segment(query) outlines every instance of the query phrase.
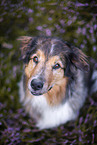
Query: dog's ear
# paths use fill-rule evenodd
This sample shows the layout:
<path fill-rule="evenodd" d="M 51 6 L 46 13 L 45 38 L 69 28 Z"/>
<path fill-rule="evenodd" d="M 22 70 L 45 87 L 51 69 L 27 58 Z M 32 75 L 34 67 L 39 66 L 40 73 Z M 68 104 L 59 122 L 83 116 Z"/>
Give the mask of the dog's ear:
<path fill-rule="evenodd" d="M 70 55 L 70 59 L 73 65 L 77 68 L 81 70 L 88 71 L 89 71 L 89 65 L 87 60 L 87 56 L 79 49 L 75 47 L 71 50 L 73 50 L 71 54 Z"/>
<path fill-rule="evenodd" d="M 21 44 L 20 48 L 21 52 L 21 58 L 24 59 L 25 57 L 25 55 L 28 49 L 29 49 L 29 46 L 30 42 L 35 38 L 28 36 L 22 36 L 17 39 L 18 40 L 22 43 L 19 44 Z"/>

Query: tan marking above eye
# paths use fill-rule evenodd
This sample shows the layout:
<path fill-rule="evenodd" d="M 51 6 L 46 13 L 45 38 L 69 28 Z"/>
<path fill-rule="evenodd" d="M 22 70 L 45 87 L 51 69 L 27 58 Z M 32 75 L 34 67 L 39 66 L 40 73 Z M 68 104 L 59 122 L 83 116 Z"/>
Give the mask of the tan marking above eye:
<path fill-rule="evenodd" d="M 50 66 L 54 69 L 63 68 L 63 66 L 62 61 L 61 61 L 59 56 L 54 56 L 50 58 L 49 59 L 47 63 L 48 66 L 50 67 Z"/>
<path fill-rule="evenodd" d="M 30 61 L 29 62 L 25 68 L 25 73 L 28 78 L 32 77 L 33 75 L 37 75 L 41 70 L 45 62 L 45 56 L 43 51 L 39 50 L 37 52 L 30 57 Z"/>
<path fill-rule="evenodd" d="M 35 63 L 36 63 L 45 61 L 45 57 L 44 53 L 40 50 L 38 50 L 35 55 L 34 53 L 31 57 L 31 60 L 32 58 Z"/>

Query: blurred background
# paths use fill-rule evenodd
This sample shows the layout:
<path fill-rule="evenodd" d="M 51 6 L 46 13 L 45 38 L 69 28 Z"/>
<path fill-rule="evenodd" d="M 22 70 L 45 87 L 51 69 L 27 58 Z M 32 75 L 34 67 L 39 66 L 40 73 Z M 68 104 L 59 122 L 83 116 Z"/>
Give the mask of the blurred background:
<path fill-rule="evenodd" d="M 97 93 L 89 97 L 86 102 L 84 107 L 82 109 L 79 117 L 76 122 L 71 122 L 57 128 L 50 130 L 39 131 L 35 126 L 33 121 L 25 113 L 19 101 L 18 88 L 18 83 L 21 77 L 22 71 L 22 63 L 19 59 L 20 55 L 19 47 L 19 43 L 16 39 L 20 36 L 28 35 L 29 36 L 45 35 L 48 36 L 56 36 L 64 40 L 69 42 L 82 49 L 89 57 L 93 58 L 97 63 L 97 1 L 95 0 L 62 0 L 2 0 L 0 3 L 0 145 L 7 144 L 11 145 L 24 144 L 49 144 L 53 145 L 58 144 L 58 145 L 73 144 L 81 145 L 82 144 L 94 144 L 96 145 L 97 141 L 97 97 Z"/>

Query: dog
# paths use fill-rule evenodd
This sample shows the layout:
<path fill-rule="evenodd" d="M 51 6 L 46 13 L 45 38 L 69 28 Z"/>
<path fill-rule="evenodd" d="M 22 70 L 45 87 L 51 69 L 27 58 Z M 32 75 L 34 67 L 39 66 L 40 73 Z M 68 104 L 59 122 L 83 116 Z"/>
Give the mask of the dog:
<path fill-rule="evenodd" d="M 62 124 L 64 124 L 71 120 L 75 120 L 77 118 L 80 109 L 83 105 L 90 89 L 89 84 L 89 79 L 90 81 L 89 74 L 89 65 L 87 60 L 87 56 L 78 48 L 58 38 L 52 37 L 41 36 L 35 37 L 25 36 L 23 36 L 17 39 L 21 41 L 21 48 L 20 46 L 21 54 L 21 60 L 23 60 L 24 64 L 24 70 L 22 78 L 19 84 L 20 90 L 19 88 L 20 100 L 23 104 L 26 111 L 36 122 L 36 126 L 40 129 L 46 129 L 56 127 Z M 97 70 L 94 77 L 92 74 L 91 78 L 97 77 Z M 96 84 L 97 86 L 97 82 L 96 80 Z"/>

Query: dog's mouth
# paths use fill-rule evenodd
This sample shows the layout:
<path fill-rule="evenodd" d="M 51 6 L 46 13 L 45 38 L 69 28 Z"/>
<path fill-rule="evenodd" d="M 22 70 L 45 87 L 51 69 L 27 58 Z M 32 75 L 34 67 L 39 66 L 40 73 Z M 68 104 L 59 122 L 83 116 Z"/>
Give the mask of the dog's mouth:
<path fill-rule="evenodd" d="M 35 96 L 39 96 L 44 94 L 40 93 L 32 92 L 31 90 L 31 94 Z"/>
<path fill-rule="evenodd" d="M 53 84 L 48 90 L 49 91 L 53 88 Z"/>
<path fill-rule="evenodd" d="M 50 86 L 48 90 L 43 92 L 41 91 L 42 92 L 34 91 L 28 90 L 30 91 L 32 95 L 37 96 L 39 96 L 45 94 L 53 88 L 53 84 L 52 86 Z"/>

